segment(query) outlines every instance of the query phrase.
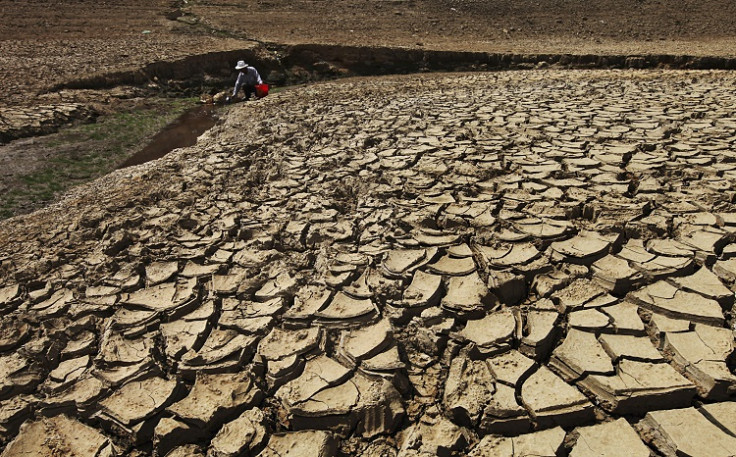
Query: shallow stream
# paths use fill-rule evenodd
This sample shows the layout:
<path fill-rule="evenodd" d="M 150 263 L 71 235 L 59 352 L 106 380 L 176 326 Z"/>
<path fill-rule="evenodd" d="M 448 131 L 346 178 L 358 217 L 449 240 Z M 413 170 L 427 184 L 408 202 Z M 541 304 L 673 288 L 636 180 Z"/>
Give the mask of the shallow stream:
<path fill-rule="evenodd" d="M 215 125 L 217 119 L 215 106 L 210 104 L 204 104 L 188 110 L 165 127 L 152 138 L 148 145 L 125 161 L 119 168 L 123 168 L 148 162 L 162 157 L 174 149 L 190 146 L 195 144 L 198 137 L 206 131 Z"/>

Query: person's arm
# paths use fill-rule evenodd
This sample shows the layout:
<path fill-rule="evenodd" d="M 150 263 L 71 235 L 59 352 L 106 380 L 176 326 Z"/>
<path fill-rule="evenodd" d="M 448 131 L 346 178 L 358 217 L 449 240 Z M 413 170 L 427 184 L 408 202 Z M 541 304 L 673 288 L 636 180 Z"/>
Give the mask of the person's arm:
<path fill-rule="evenodd" d="M 244 83 L 245 75 L 243 72 L 240 72 L 237 79 L 236 80 L 234 88 L 232 95 L 232 97 L 235 97 L 243 84 Z"/>

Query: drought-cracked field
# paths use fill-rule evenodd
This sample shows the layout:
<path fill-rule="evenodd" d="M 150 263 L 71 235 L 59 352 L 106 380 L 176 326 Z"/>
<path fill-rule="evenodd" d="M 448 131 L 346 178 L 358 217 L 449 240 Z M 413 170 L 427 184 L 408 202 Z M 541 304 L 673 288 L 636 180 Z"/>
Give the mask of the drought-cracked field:
<path fill-rule="evenodd" d="M 0 225 L 0 439 L 3 457 L 20 455 L 355 456 L 730 456 L 736 454 L 733 306 L 736 287 L 736 75 L 725 71 L 539 71 L 425 75 L 343 80 L 284 91 L 261 100 L 229 107 L 221 122 L 192 147 L 82 187 L 53 207 Z"/>

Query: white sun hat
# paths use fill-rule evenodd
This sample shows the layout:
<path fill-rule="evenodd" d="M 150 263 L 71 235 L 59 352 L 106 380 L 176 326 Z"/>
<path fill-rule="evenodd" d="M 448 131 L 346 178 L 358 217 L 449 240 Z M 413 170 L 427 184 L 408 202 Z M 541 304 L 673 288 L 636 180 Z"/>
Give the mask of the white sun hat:
<path fill-rule="evenodd" d="M 236 70 L 240 70 L 247 67 L 248 65 L 243 60 L 239 60 L 241 61 L 238 61 L 236 66 L 235 67 Z"/>

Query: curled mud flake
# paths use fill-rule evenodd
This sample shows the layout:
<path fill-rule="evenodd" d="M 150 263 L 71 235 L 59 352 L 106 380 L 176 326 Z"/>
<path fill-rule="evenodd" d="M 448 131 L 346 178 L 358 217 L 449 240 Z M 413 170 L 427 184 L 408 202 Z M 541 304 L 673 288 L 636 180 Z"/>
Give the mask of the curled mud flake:
<path fill-rule="evenodd" d="M 429 307 L 438 305 L 442 291 L 442 277 L 434 274 L 418 271 L 413 274 L 411 283 L 404 293 L 403 299 L 400 303 L 400 305 L 412 308 L 416 307 L 419 308 Z"/>
<path fill-rule="evenodd" d="M 699 324 L 695 324 L 694 331 L 665 333 L 663 344 L 663 349 L 672 355 L 672 360 L 675 366 L 697 386 L 699 395 L 704 398 L 715 400 L 726 400 L 736 389 L 736 378 L 727 364 L 735 349 L 733 334 L 732 330 Z"/>
<path fill-rule="evenodd" d="M 124 385 L 107 398 L 100 402 L 101 410 L 94 416 L 111 433 L 128 437 L 136 443 L 144 442 L 151 438 L 157 421 L 154 417 L 179 395 L 182 387 L 174 380 L 168 380 L 158 377 L 151 377 L 140 381 L 132 381 Z"/>
<path fill-rule="evenodd" d="M 206 374 L 200 371 L 196 376 L 193 387 L 186 397 L 168 407 L 167 411 L 179 420 L 198 429 L 215 430 L 224 422 L 236 417 L 239 413 L 260 403 L 263 398 L 263 394 L 256 384 L 250 372 L 245 371 L 238 373 L 228 373 Z"/>
<path fill-rule="evenodd" d="M 719 326 L 723 324 L 725 320 L 721 306 L 717 301 L 695 293 L 683 291 L 663 281 L 659 281 L 629 294 L 628 298 L 637 305 L 668 317 L 702 323 L 710 325 Z"/>
<path fill-rule="evenodd" d="M 441 299 L 441 306 L 448 311 L 460 315 L 476 315 L 481 313 L 486 309 L 490 308 L 497 304 L 498 300 L 489 290 L 478 274 L 479 273 L 475 272 L 465 276 L 454 276 L 449 279 L 446 286 L 447 292 L 445 296 Z"/>
<path fill-rule="evenodd" d="M 733 305 L 734 299 L 734 293 L 725 286 L 714 273 L 710 271 L 707 267 L 703 266 L 693 274 L 689 276 L 672 278 L 671 281 L 680 289 L 697 293 L 705 297 L 718 301 L 721 305 L 726 306 Z"/>
<path fill-rule="evenodd" d="M 250 452 L 262 446 L 267 436 L 267 432 L 263 425 L 265 420 L 263 412 L 258 409 L 250 409 L 245 412 L 235 420 L 227 423 L 220 429 L 215 437 L 211 440 L 209 453 L 214 457 L 235 457 L 245 452 Z"/>
<path fill-rule="evenodd" d="M 358 326 L 371 320 L 378 314 L 378 309 L 371 299 L 355 299 L 342 292 L 338 292 L 327 306 L 314 314 L 320 322 L 327 326 L 342 327 L 349 327 Z"/>
<path fill-rule="evenodd" d="M 473 347 L 472 351 L 484 357 L 506 351 L 511 348 L 517 336 L 517 318 L 514 311 L 507 309 L 487 314 L 484 318 L 475 320 L 469 320 L 463 330 L 451 335 L 454 338 L 460 341 L 471 343 Z"/>
<path fill-rule="evenodd" d="M 624 294 L 642 282 L 643 276 L 640 272 L 630 266 L 626 260 L 614 255 L 609 255 L 590 265 L 594 278 L 599 285 L 612 293 L 620 295 Z"/>
<path fill-rule="evenodd" d="M 180 373 L 189 378 L 195 378 L 198 372 L 213 373 L 219 373 L 235 371 L 244 365 L 253 355 L 256 349 L 258 337 L 253 335 L 246 335 L 231 329 L 214 328 L 209 334 L 202 347 L 197 350 L 191 349 L 182 355 L 178 368 Z"/>
<path fill-rule="evenodd" d="M 170 262 L 155 262 L 145 267 L 147 284 L 150 286 L 165 282 L 178 272 L 178 263 L 172 261 Z"/>
<path fill-rule="evenodd" d="M 599 400 L 602 407 L 608 411 L 620 414 L 635 414 L 644 411 L 676 406 L 682 407 L 690 404 L 695 393 L 695 386 L 666 363 L 654 363 L 623 358 L 617 365 L 616 374 L 612 376 L 592 375 L 580 381 L 579 385 L 585 390 L 592 393 Z"/>
<path fill-rule="evenodd" d="M 571 382 L 591 374 L 614 375 L 614 367 L 611 359 L 602 346 L 597 340 L 595 334 L 590 332 L 576 329 L 570 329 L 561 345 L 554 350 L 550 359 L 549 366 L 562 376 L 566 381 Z"/>

